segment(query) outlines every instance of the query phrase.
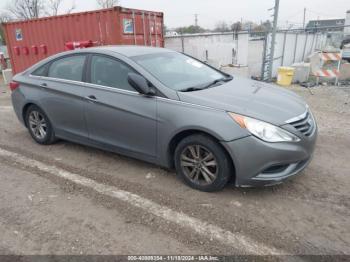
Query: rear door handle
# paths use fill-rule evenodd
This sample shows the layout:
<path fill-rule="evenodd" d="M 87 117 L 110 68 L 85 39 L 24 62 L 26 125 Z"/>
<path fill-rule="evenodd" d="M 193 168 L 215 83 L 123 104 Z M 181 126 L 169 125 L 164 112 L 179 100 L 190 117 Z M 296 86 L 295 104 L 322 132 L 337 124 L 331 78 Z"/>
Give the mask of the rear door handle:
<path fill-rule="evenodd" d="M 96 101 L 97 99 L 94 95 L 90 95 L 86 97 L 89 101 Z"/>
<path fill-rule="evenodd" d="M 47 83 L 41 83 L 40 86 L 43 87 L 47 87 Z"/>

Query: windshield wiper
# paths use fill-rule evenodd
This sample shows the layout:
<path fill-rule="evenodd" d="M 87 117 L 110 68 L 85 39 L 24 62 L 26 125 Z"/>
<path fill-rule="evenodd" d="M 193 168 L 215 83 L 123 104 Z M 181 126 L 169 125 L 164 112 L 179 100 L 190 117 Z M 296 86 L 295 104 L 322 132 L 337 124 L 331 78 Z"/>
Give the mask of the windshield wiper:
<path fill-rule="evenodd" d="M 217 79 L 204 86 L 203 89 L 209 88 L 210 87 L 220 82 L 227 82 L 233 79 L 233 77 L 231 76 L 227 76 L 229 77 L 221 78 Z"/>
<path fill-rule="evenodd" d="M 194 87 L 190 87 L 188 88 L 182 89 L 179 91 L 184 92 L 189 92 L 201 90 L 204 88 Z"/>
<path fill-rule="evenodd" d="M 214 85 L 220 82 L 227 82 L 233 79 L 233 77 L 231 76 L 227 76 L 229 77 L 220 78 L 213 81 L 208 84 L 204 85 L 204 86 L 202 85 L 198 87 L 191 87 L 180 90 L 182 92 L 188 92 L 197 91 L 209 88 Z"/>

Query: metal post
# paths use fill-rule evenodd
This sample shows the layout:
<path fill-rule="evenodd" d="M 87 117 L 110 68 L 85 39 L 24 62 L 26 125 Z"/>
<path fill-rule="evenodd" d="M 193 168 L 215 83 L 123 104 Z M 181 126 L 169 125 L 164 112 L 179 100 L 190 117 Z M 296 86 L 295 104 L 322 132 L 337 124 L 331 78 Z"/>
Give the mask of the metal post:
<path fill-rule="evenodd" d="M 310 34 L 306 33 L 306 37 L 304 45 L 303 55 L 302 60 L 304 61 L 306 49 L 308 39 L 308 35 Z"/>
<path fill-rule="evenodd" d="M 271 48 L 269 61 L 268 76 L 268 80 L 271 81 L 272 77 L 272 73 L 274 58 L 275 44 L 276 38 L 277 24 L 278 20 L 279 4 L 279 0 L 275 0 L 274 15 L 273 27 L 271 44 Z"/>
<path fill-rule="evenodd" d="M 284 63 L 285 52 L 286 40 L 287 34 L 287 30 L 284 34 L 283 48 L 282 52 L 281 65 L 282 67 Z"/>
<path fill-rule="evenodd" d="M 261 80 L 264 80 L 265 71 L 265 67 L 266 61 L 265 62 L 266 56 L 268 45 L 268 32 L 265 33 L 263 48 L 262 64 L 261 73 Z"/>
<path fill-rule="evenodd" d="M 313 35 L 311 47 L 309 53 L 308 51 L 309 56 L 314 50 L 315 36 L 315 32 Z"/>
<path fill-rule="evenodd" d="M 231 64 L 235 64 L 234 58 L 235 60 L 235 53 L 234 55 L 235 52 L 233 47 L 232 50 L 232 57 Z M 232 41 L 234 44 L 235 40 L 236 30 L 234 30 L 233 33 L 233 37 Z"/>
<path fill-rule="evenodd" d="M 298 33 L 296 33 L 295 43 L 294 52 L 293 59 L 293 63 L 295 63 L 296 55 L 297 46 L 298 40 Z"/>
<path fill-rule="evenodd" d="M 163 15 L 161 21 L 161 39 L 160 43 L 161 47 L 165 48 L 163 47 L 165 47 L 165 37 L 164 39 L 165 34 L 164 19 Z"/>
<path fill-rule="evenodd" d="M 232 65 L 236 64 L 235 61 L 235 50 L 236 49 L 232 48 L 232 60 L 231 61 Z"/>
<path fill-rule="evenodd" d="M 237 33 L 236 44 L 236 49 L 235 60 L 235 64 L 238 64 L 239 60 L 238 62 L 239 47 L 239 36 Z"/>
<path fill-rule="evenodd" d="M 339 59 L 337 67 L 337 71 L 340 72 L 341 65 L 342 59 L 341 59 L 343 55 L 343 50 L 341 50 L 340 55 L 341 58 Z M 336 79 L 335 84 L 337 87 L 339 84 L 339 79 L 338 75 L 336 75 Z"/>
<path fill-rule="evenodd" d="M 236 63 L 234 64 L 238 64 L 238 57 L 239 47 L 238 49 L 239 41 L 239 37 L 237 34 L 236 45 L 236 58 L 235 56 L 236 60 Z"/>
<path fill-rule="evenodd" d="M 156 14 L 154 14 L 154 20 L 155 26 L 154 31 L 155 29 L 155 41 L 156 41 L 155 45 L 157 48 L 158 44 L 158 37 L 157 33 L 158 35 L 157 31 L 158 33 L 157 27 L 157 23 Z"/>
<path fill-rule="evenodd" d="M 136 45 L 137 44 L 136 39 L 136 24 L 135 17 L 135 13 L 136 12 L 132 11 L 133 26 L 134 41 L 134 45 Z"/>
<path fill-rule="evenodd" d="M 183 32 L 181 29 L 181 40 L 182 52 L 183 54 L 185 50 L 183 49 L 185 49 L 184 42 Z"/>
<path fill-rule="evenodd" d="M 146 13 L 142 12 L 142 16 L 143 26 L 144 40 L 144 44 L 146 47 L 146 29 L 145 18 L 145 14 Z"/>
<path fill-rule="evenodd" d="M 315 50 L 318 48 L 318 41 L 319 35 L 316 31 L 315 35 L 316 33 L 315 47 L 314 51 Z"/>
<path fill-rule="evenodd" d="M 152 46 L 152 39 L 151 24 L 151 13 L 148 13 L 149 28 L 149 32 L 150 42 L 150 46 Z"/>

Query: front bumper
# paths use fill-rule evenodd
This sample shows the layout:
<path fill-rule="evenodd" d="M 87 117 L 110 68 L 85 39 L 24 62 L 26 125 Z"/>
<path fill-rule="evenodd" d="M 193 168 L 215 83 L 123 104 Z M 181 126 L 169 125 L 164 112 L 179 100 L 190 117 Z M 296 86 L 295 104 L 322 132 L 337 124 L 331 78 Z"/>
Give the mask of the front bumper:
<path fill-rule="evenodd" d="M 308 137 L 303 137 L 300 142 L 267 143 L 253 136 L 249 136 L 244 138 L 229 142 L 223 142 L 222 144 L 228 151 L 233 161 L 235 168 L 235 186 L 261 186 L 278 184 L 287 179 L 301 172 L 311 161 L 315 146 L 317 137 L 317 129 L 316 127 L 312 135 Z"/>

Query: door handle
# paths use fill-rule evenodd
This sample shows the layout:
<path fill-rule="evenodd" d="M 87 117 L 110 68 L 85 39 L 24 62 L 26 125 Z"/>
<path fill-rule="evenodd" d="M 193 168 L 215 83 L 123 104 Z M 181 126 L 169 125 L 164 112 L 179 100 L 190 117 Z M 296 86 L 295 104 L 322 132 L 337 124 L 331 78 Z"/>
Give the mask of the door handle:
<path fill-rule="evenodd" d="M 47 87 L 47 83 L 42 83 L 41 82 L 40 87 Z"/>
<path fill-rule="evenodd" d="M 89 101 L 96 101 L 97 99 L 94 95 L 90 95 L 86 97 Z"/>

